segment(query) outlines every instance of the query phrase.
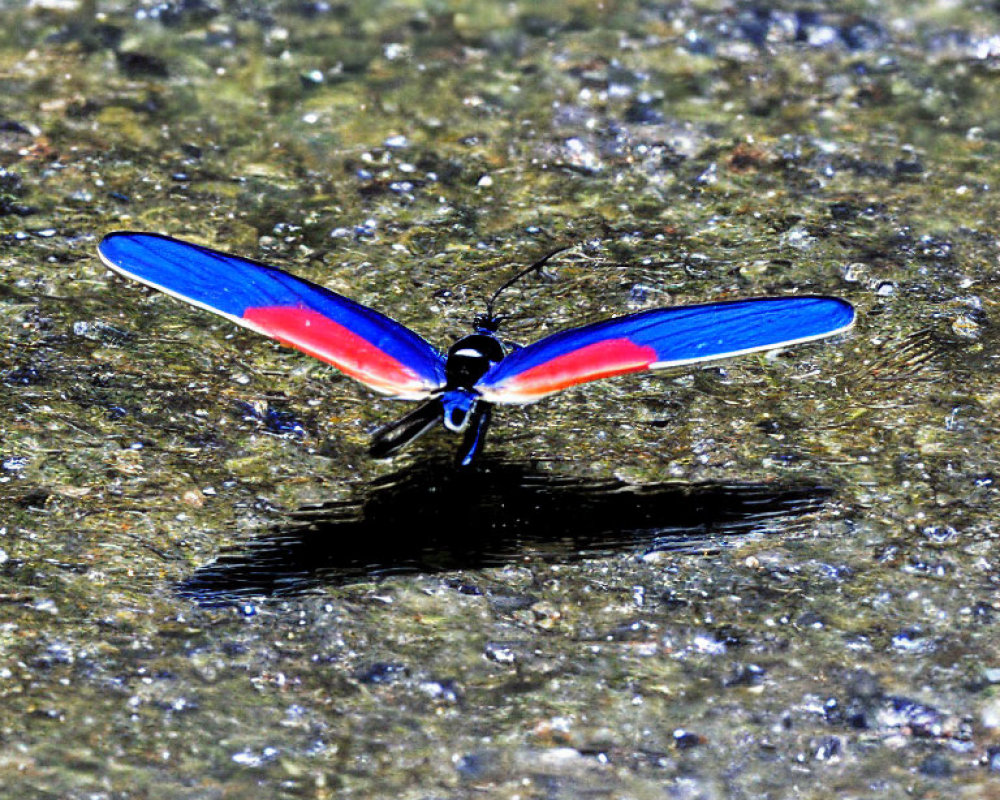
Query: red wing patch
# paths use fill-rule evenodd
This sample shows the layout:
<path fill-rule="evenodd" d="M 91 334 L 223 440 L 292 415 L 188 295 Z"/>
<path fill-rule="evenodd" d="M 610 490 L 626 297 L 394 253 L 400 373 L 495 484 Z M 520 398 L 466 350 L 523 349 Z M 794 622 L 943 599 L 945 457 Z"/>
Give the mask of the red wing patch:
<path fill-rule="evenodd" d="M 256 329 L 287 345 L 298 349 L 336 367 L 348 375 L 382 392 L 393 395 L 424 394 L 428 388 L 417 372 L 391 356 L 369 341 L 320 313 L 303 307 L 287 306 L 246 308 L 242 317 Z"/>
<path fill-rule="evenodd" d="M 490 394 L 502 394 L 505 402 L 516 402 L 515 398 L 527 400 L 544 396 L 584 382 L 645 370 L 657 360 L 657 350 L 650 346 L 638 345 L 626 338 L 616 338 L 597 342 L 555 357 L 516 375 L 485 392 L 484 397 L 488 400 Z"/>

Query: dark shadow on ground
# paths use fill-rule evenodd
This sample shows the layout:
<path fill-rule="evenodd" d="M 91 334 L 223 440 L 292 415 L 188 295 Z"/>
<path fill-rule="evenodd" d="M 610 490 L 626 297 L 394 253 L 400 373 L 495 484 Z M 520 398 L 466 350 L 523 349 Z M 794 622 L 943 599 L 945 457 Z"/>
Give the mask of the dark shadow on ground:
<path fill-rule="evenodd" d="M 727 539 L 756 532 L 784 530 L 822 507 L 831 490 L 814 484 L 697 484 L 672 482 L 636 486 L 617 480 L 591 480 L 532 469 L 529 465 L 486 462 L 476 470 L 458 469 L 443 461 L 424 461 L 381 479 L 355 500 L 304 507 L 290 514 L 272 531 L 226 552 L 179 584 L 180 594 L 204 605 L 228 605 L 251 597 L 296 595 L 323 585 L 336 585 L 407 572 L 431 573 L 499 566 L 526 558 L 565 562 L 626 552 L 642 555 L 659 551 L 712 552 Z"/>

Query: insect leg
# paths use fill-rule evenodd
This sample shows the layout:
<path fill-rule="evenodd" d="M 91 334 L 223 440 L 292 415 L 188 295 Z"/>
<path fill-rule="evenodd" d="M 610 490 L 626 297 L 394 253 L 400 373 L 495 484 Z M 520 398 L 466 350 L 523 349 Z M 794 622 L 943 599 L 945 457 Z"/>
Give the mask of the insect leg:
<path fill-rule="evenodd" d="M 478 402 L 475 408 L 472 419 L 465 433 L 459 453 L 458 464 L 463 467 L 471 465 L 484 441 L 489 427 L 492 413 L 492 405 L 484 402 Z"/>
<path fill-rule="evenodd" d="M 369 454 L 375 458 L 385 458 L 394 454 L 406 445 L 419 437 L 443 419 L 443 408 L 440 398 L 435 398 L 418 407 L 403 417 L 380 428 L 373 434 Z"/>

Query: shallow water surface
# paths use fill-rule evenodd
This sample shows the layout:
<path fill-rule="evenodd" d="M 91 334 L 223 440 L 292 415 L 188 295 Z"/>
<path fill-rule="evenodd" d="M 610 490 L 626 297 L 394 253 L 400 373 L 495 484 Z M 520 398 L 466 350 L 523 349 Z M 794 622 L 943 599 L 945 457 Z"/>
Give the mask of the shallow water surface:
<path fill-rule="evenodd" d="M 0 51 L 5 87 L 0 130 L 0 786 L 16 798 L 459 797 L 865 797 L 986 796 L 1000 766 L 997 528 L 996 347 L 1000 13 L 973 3 L 806 4 L 670 3 L 184 3 L 8 4 Z M 832 341 L 682 372 L 589 383 L 533 406 L 498 409 L 480 472 L 454 473 L 448 433 L 433 432 L 393 460 L 368 459 L 368 435 L 404 409 L 310 359 L 111 275 L 94 255 L 101 234 L 122 229 L 158 231 L 268 261 L 386 312 L 443 348 L 467 332 L 493 290 L 523 265 L 561 245 L 572 248 L 502 295 L 503 337 L 522 344 L 569 325 L 658 306 L 773 294 L 838 294 L 858 307 L 856 329 Z"/>

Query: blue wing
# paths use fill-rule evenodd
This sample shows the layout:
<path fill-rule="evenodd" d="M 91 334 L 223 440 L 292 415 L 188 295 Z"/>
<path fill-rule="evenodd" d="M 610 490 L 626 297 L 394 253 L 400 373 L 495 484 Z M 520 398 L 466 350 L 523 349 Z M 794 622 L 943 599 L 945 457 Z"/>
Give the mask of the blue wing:
<path fill-rule="evenodd" d="M 692 364 L 821 339 L 845 331 L 854 323 L 854 308 L 847 302 L 834 297 L 801 296 L 781 298 L 766 298 L 657 309 L 559 332 L 512 353 L 493 367 L 474 386 L 486 401 L 496 403 L 529 403 L 573 385 L 622 374 Z"/>
<path fill-rule="evenodd" d="M 334 366 L 377 391 L 407 399 L 420 399 L 443 387 L 445 380 L 443 357 L 423 338 L 390 318 L 331 291 L 270 266 L 167 237 L 146 233 L 119 232 L 107 235 L 98 246 L 99 256 L 112 270 L 307 353 Z"/>

